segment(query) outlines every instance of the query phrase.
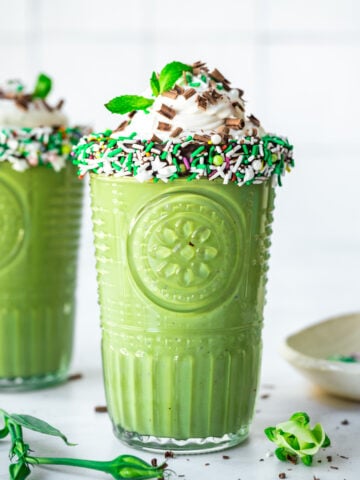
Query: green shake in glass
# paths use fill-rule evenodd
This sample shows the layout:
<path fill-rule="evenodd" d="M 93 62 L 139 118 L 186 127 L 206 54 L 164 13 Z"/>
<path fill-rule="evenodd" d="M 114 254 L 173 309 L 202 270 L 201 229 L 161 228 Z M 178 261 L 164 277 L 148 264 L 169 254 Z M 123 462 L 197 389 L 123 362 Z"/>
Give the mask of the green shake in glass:
<path fill-rule="evenodd" d="M 267 135 L 255 116 L 245 117 L 242 90 L 234 89 L 218 70 L 210 71 L 200 62 L 190 66 L 174 61 L 151 78 L 152 97 L 124 96 L 113 99 L 106 106 L 113 112 L 130 113 L 117 129 L 85 137 L 74 150 L 80 175 L 90 172 L 91 193 L 101 312 L 103 369 L 108 407 L 116 435 L 129 445 L 152 450 L 168 449 L 185 452 L 220 450 L 240 443 L 248 436 L 257 390 L 261 358 L 261 334 L 275 185 L 283 173 L 293 165 L 291 145 L 284 138 Z"/>
<path fill-rule="evenodd" d="M 72 147 L 83 133 L 79 128 L 67 128 L 67 120 L 61 110 L 61 102 L 54 108 L 45 99 L 51 88 L 51 80 L 44 75 L 40 75 L 33 93 L 26 93 L 22 84 L 18 82 L 8 82 L 0 91 L 0 326 L 0 390 L 40 388 L 66 379 L 71 357 L 75 306 L 74 296 L 82 198 L 82 186 L 76 177 L 69 155 Z"/>

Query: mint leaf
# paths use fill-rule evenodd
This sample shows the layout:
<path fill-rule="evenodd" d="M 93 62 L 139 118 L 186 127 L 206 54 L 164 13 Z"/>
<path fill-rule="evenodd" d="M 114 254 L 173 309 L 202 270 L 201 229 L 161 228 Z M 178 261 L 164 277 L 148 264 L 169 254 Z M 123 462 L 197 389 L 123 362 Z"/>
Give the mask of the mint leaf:
<path fill-rule="evenodd" d="M 329 437 L 325 434 L 325 438 L 323 444 L 322 443 L 322 448 L 325 448 L 331 445 L 331 442 Z"/>
<path fill-rule="evenodd" d="M 275 442 L 276 438 L 276 428 L 274 427 L 269 427 L 264 430 L 264 432 L 265 434 L 270 441 Z"/>
<path fill-rule="evenodd" d="M 304 412 L 299 412 L 295 413 L 290 417 L 290 421 L 295 421 L 305 426 L 310 423 L 310 419 L 308 414 Z"/>
<path fill-rule="evenodd" d="M 112 112 L 112 113 L 123 114 L 137 110 L 145 110 L 153 104 L 154 100 L 142 96 L 132 95 L 125 95 L 116 97 L 109 101 L 105 106 L 108 110 Z"/>
<path fill-rule="evenodd" d="M 49 77 L 44 74 L 39 74 L 32 96 L 33 99 L 37 98 L 41 99 L 45 99 L 47 97 L 51 90 L 52 86 L 52 81 Z"/>
<path fill-rule="evenodd" d="M 285 448 L 280 448 L 282 447 L 275 449 L 275 454 L 277 458 L 281 461 L 286 461 L 287 459 L 287 453 Z"/>
<path fill-rule="evenodd" d="M 301 457 L 301 460 L 303 464 L 307 466 L 311 466 L 312 465 L 312 461 L 313 459 L 312 455 L 305 455 Z"/>
<path fill-rule="evenodd" d="M 74 446 L 75 444 L 69 443 L 65 435 L 63 434 L 56 428 L 44 421 L 35 417 L 29 415 L 25 415 L 11 414 L 9 416 L 9 420 L 25 428 L 41 433 L 54 436 L 59 437 L 69 446 Z"/>
<path fill-rule="evenodd" d="M 192 72 L 192 67 L 183 63 L 174 61 L 166 65 L 160 72 L 159 79 L 160 93 L 170 90 L 181 76 L 184 71 L 188 71 Z"/>
<path fill-rule="evenodd" d="M 158 96 L 160 92 L 160 87 L 159 80 L 155 71 L 154 70 L 150 79 L 150 84 L 152 92 L 154 96 Z"/>

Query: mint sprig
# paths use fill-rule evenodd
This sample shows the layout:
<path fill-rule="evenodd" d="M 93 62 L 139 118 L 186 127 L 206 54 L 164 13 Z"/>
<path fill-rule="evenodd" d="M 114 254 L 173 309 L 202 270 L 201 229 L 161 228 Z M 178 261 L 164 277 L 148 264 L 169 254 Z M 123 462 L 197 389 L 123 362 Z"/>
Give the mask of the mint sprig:
<path fill-rule="evenodd" d="M 153 104 L 154 100 L 142 96 L 132 95 L 125 95 L 116 97 L 109 101 L 105 106 L 110 112 L 119 114 L 123 114 L 131 112 L 135 110 L 145 110 Z"/>
<path fill-rule="evenodd" d="M 331 443 L 322 426 L 319 422 L 312 429 L 310 426 L 310 418 L 305 412 L 297 412 L 292 415 L 288 421 L 279 424 L 274 427 L 268 427 L 263 431 L 269 440 L 275 443 L 279 447 L 275 450 L 275 454 L 279 460 L 284 461 L 296 459 L 300 458 L 303 463 L 308 466 L 312 465 L 313 456 L 322 448 L 328 447 Z"/>
<path fill-rule="evenodd" d="M 48 95 L 50 92 L 52 88 L 52 82 L 51 78 L 46 75 L 42 73 L 38 76 L 32 97 L 34 99 L 45 99 Z"/>
<path fill-rule="evenodd" d="M 150 84 L 152 92 L 154 96 L 158 96 L 160 92 L 160 86 L 158 77 L 155 71 L 154 70 L 150 79 Z"/>
<path fill-rule="evenodd" d="M 175 84 L 178 79 L 182 76 L 183 72 L 192 72 L 192 66 L 179 62 L 175 61 L 166 65 L 161 71 L 159 75 L 159 92 L 160 94 L 171 89 Z"/>
<path fill-rule="evenodd" d="M 40 419 L 29 415 L 9 414 L 0 408 L 0 414 L 4 421 L 4 425 L 0 432 L 0 438 L 3 438 L 9 434 L 11 439 L 10 455 L 11 463 L 9 467 L 10 480 L 25 480 L 32 472 L 29 466 L 54 465 L 61 465 L 92 469 L 109 474 L 116 480 L 122 480 L 127 479 L 140 480 L 156 478 L 159 479 L 164 479 L 164 471 L 167 466 L 166 463 L 158 466 L 151 465 L 139 458 L 131 455 L 121 455 L 110 461 L 102 461 L 67 458 L 37 457 L 33 455 L 29 445 L 24 442 L 22 429 L 25 428 L 49 435 L 54 435 L 60 437 L 69 445 L 73 445 L 68 442 L 65 436 L 59 430 Z"/>

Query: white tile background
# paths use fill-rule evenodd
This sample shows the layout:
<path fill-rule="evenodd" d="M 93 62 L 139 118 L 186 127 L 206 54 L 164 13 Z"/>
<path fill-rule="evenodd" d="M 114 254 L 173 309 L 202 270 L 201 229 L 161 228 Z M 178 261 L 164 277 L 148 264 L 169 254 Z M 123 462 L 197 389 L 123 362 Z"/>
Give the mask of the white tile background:
<path fill-rule="evenodd" d="M 255 113 L 269 131 L 287 134 L 296 147 L 296 169 L 285 179 L 283 188 L 278 190 L 277 209 L 274 230 L 265 334 L 265 355 L 272 361 L 263 363 L 265 374 L 270 373 L 276 361 L 274 349 L 285 334 L 325 316 L 359 309 L 360 233 L 359 192 L 360 162 L 359 156 L 360 60 L 360 3 L 356 0 L 199 0 L 195 1 L 147 0 L 0 0 L 0 78 L 21 77 L 31 84 L 40 70 L 55 78 L 55 96 L 65 96 L 68 113 L 73 122 L 86 122 L 98 129 L 114 126 L 119 122 L 101 106 L 114 95 L 142 92 L 153 68 L 160 69 L 166 62 L 174 59 L 189 62 L 201 59 L 218 68 L 236 85 L 245 90 L 249 112 Z M 78 294 L 79 300 L 75 365 L 80 368 L 86 351 L 83 338 L 86 334 L 98 355 L 99 328 L 89 206 L 86 200 Z"/>

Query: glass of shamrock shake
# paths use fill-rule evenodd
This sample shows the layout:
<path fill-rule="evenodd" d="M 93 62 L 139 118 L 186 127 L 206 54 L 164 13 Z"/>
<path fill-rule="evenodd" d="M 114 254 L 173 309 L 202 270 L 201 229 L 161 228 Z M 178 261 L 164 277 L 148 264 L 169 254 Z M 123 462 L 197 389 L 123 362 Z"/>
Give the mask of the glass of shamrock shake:
<path fill-rule="evenodd" d="M 220 450 L 241 443 L 248 435 L 257 391 L 261 357 L 261 335 L 275 186 L 285 172 L 293 166 L 292 147 L 285 138 L 266 133 L 257 118 L 244 112 L 243 90 L 231 87 L 227 79 L 216 69 L 210 70 L 201 61 L 191 65 L 173 61 L 151 77 L 149 93 L 145 96 L 123 95 L 112 100 L 105 106 L 113 112 L 125 115 L 116 130 L 88 135 L 80 141 L 74 152 L 80 175 L 90 172 L 93 219 L 101 313 L 103 370 L 108 407 L 116 435 L 127 444 L 151 450 L 169 449 L 180 452 L 190 452 Z"/>
<path fill-rule="evenodd" d="M 63 101 L 52 107 L 46 99 L 51 89 L 51 80 L 45 75 L 39 75 L 35 88 L 28 93 L 20 81 L 10 81 L 0 87 L 0 310 L 0 390 L 39 388 L 65 380 L 68 370 L 72 348 L 74 313 L 74 297 L 82 197 L 82 186 L 74 173 L 74 167 L 69 159 L 72 147 L 84 133 L 80 128 L 68 128 L 66 118 L 61 109 Z"/>

